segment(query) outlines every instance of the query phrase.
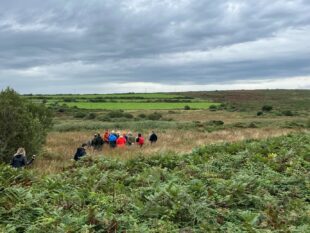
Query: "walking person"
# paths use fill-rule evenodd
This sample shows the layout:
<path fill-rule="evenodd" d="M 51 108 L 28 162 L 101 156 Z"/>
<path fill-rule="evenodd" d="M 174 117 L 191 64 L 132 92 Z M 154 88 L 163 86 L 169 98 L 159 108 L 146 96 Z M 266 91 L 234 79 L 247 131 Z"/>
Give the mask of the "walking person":
<path fill-rule="evenodd" d="M 82 147 L 77 148 L 77 150 L 74 156 L 74 160 L 76 161 L 80 160 L 84 155 L 85 157 L 87 153 L 86 152 L 87 145 L 88 144 L 84 143 L 80 146 Z"/>
<path fill-rule="evenodd" d="M 108 137 L 109 143 L 111 148 L 115 148 L 116 147 L 116 143 L 117 137 L 114 132 L 113 130 L 112 132 L 109 136 L 109 139 Z"/>
<path fill-rule="evenodd" d="M 101 135 L 98 133 L 97 136 L 96 140 L 97 142 L 97 150 L 100 150 L 101 152 L 104 142 L 104 141 Z"/>
<path fill-rule="evenodd" d="M 152 144 L 157 142 L 158 138 L 154 131 L 152 131 L 152 133 L 149 138 L 150 143 Z"/>
<path fill-rule="evenodd" d="M 131 146 L 131 145 L 135 143 L 135 138 L 131 132 L 128 132 L 127 136 L 126 134 L 127 138 L 127 145 Z"/>
<path fill-rule="evenodd" d="M 110 134 L 108 129 L 107 129 L 104 134 L 103 136 L 103 140 L 105 144 L 109 144 L 109 136 Z"/>
<path fill-rule="evenodd" d="M 136 137 L 136 142 L 141 148 L 144 144 L 144 138 L 141 133 L 139 133 L 137 139 Z"/>
<path fill-rule="evenodd" d="M 92 140 L 91 141 L 91 146 L 93 149 L 93 150 L 97 149 L 98 145 L 97 138 L 97 134 L 94 134 L 94 136 Z"/>
<path fill-rule="evenodd" d="M 26 154 L 26 152 L 24 148 L 18 148 L 17 152 L 15 153 L 11 162 L 11 166 L 15 168 L 21 168 L 31 164 L 35 159 L 35 155 L 33 155 L 30 161 L 27 161 Z"/>
<path fill-rule="evenodd" d="M 120 135 L 118 139 L 117 138 L 116 143 L 117 147 L 125 147 L 126 143 L 126 140 L 124 136 L 122 135 Z"/>

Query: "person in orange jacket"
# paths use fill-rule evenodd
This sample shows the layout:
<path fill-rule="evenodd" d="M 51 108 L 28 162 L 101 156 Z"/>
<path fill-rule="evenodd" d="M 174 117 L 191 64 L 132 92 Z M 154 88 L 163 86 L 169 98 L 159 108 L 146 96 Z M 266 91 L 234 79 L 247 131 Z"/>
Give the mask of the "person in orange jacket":
<path fill-rule="evenodd" d="M 122 136 L 124 135 L 120 135 L 118 139 L 117 138 L 116 143 L 117 147 L 124 147 L 126 144 L 126 139 Z"/>
<path fill-rule="evenodd" d="M 107 129 L 104 134 L 103 137 L 104 142 L 105 144 L 109 144 L 109 136 L 110 134 L 108 129 Z"/>

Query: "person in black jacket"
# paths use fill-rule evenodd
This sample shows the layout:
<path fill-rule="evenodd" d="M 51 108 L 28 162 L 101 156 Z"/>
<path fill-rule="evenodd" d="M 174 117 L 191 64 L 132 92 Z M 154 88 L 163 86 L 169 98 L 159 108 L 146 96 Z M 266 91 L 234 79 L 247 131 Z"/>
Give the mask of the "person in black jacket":
<path fill-rule="evenodd" d="M 26 154 L 26 152 L 24 148 L 19 148 L 16 153 L 13 157 L 13 158 L 11 162 L 11 166 L 15 168 L 21 168 L 25 166 L 29 165 L 34 161 L 35 157 L 35 155 L 33 155 L 31 160 L 29 161 L 27 161 Z"/>
<path fill-rule="evenodd" d="M 150 144 L 156 143 L 158 138 L 154 131 L 152 131 L 152 133 L 149 138 L 149 141 L 152 143 Z"/>
<path fill-rule="evenodd" d="M 77 150 L 74 156 L 74 160 L 77 161 L 82 157 L 86 155 L 86 150 L 87 144 L 85 143 L 83 143 L 81 147 L 77 148 Z"/>
<path fill-rule="evenodd" d="M 100 134 L 98 133 L 99 134 L 95 134 L 93 139 L 91 143 L 91 147 L 92 146 L 94 150 L 102 150 L 102 149 L 104 142 Z"/>

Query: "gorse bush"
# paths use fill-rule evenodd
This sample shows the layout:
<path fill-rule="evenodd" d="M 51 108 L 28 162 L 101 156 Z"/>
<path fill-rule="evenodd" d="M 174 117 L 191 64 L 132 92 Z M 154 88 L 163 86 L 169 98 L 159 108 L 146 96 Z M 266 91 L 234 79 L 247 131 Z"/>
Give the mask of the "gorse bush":
<path fill-rule="evenodd" d="M 73 115 L 75 119 L 76 118 L 82 118 L 86 117 L 87 114 L 83 112 L 77 112 Z"/>
<path fill-rule="evenodd" d="M 95 113 L 90 113 L 86 115 L 86 119 L 87 119 L 91 120 L 96 118 L 97 116 L 97 114 Z"/>
<path fill-rule="evenodd" d="M 133 115 L 129 113 L 127 113 L 122 110 L 118 110 L 114 111 L 111 111 L 105 115 L 109 118 L 123 118 L 132 119 L 133 117 Z"/>
<path fill-rule="evenodd" d="M 94 160 L 88 158 L 76 163 L 62 174 L 52 175 L 38 179 L 28 170 L 16 170 L 0 164 L 0 231 L 7 232 L 200 232 L 310 232 L 309 201 L 309 151 L 310 133 L 292 135 L 260 141 L 253 141 L 214 145 L 196 149 L 188 155 L 164 154 L 148 158 L 140 157 L 127 161 L 107 159 Z"/>
<path fill-rule="evenodd" d="M 146 118 L 146 115 L 144 113 L 142 113 L 137 116 L 140 118 L 144 118 L 142 119 Z"/>
<path fill-rule="evenodd" d="M 262 107 L 262 111 L 265 112 L 270 112 L 273 108 L 273 107 L 269 105 L 265 105 Z"/>
<path fill-rule="evenodd" d="M 36 105 L 19 96 L 14 90 L 8 88 L 0 92 L 0 161 L 7 163 L 19 147 L 24 147 L 29 154 L 37 153 L 40 149 L 45 140 L 48 131 L 52 124 L 52 116 L 48 109 L 43 105 Z"/>
<path fill-rule="evenodd" d="M 184 108 L 184 110 L 190 110 L 191 109 L 189 105 L 185 105 Z"/>
<path fill-rule="evenodd" d="M 148 115 L 147 114 L 147 119 L 152 120 L 160 120 L 162 118 L 162 114 L 157 112 L 153 112 L 155 113 L 152 113 Z"/>
<path fill-rule="evenodd" d="M 210 111 L 215 111 L 219 108 L 215 105 L 210 105 L 209 108 Z"/>
<path fill-rule="evenodd" d="M 287 116 L 294 116 L 294 113 L 293 112 L 289 110 L 284 110 L 286 111 L 282 111 L 282 115 Z"/>

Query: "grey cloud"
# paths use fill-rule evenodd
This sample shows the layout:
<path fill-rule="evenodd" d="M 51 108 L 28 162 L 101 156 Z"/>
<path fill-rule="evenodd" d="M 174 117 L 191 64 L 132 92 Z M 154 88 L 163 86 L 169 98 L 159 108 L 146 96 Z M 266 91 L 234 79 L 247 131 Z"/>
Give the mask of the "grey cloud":
<path fill-rule="evenodd" d="M 78 85 L 125 82 L 152 82 L 176 85 L 182 83 L 200 84 L 233 82 L 239 80 L 263 79 L 301 76 L 309 76 L 309 63 L 310 51 L 305 40 L 300 39 L 294 43 L 294 30 L 298 30 L 310 39 L 310 2 L 301 0 L 291 1 L 276 0 L 271 2 L 266 0 L 255 1 L 227 0 L 212 1 L 204 0 L 134 0 L 78 1 L 48 0 L 44 1 L 34 0 L 15 0 L 3 2 L 0 7 L 0 89 L 5 85 L 22 86 L 30 93 L 32 85 L 40 75 L 42 85 L 55 85 L 55 80 L 61 86 Z M 291 42 L 282 45 L 296 47 L 295 51 L 288 48 L 273 50 L 269 48 L 261 54 L 263 47 L 251 45 L 268 39 L 276 48 L 280 39 Z M 224 53 L 221 57 L 216 54 L 219 48 L 228 49 L 235 49 L 237 45 L 245 45 L 244 50 L 248 49 L 251 56 L 240 55 L 241 47 L 233 55 Z M 192 60 L 181 57 L 194 53 Z M 291 34 L 284 33 L 291 30 Z M 54 91 L 51 87 L 50 92 Z"/>

